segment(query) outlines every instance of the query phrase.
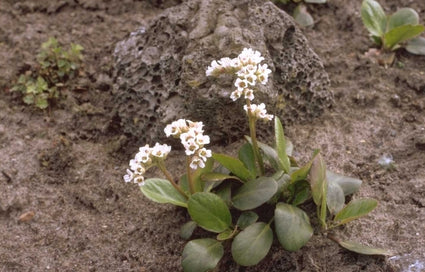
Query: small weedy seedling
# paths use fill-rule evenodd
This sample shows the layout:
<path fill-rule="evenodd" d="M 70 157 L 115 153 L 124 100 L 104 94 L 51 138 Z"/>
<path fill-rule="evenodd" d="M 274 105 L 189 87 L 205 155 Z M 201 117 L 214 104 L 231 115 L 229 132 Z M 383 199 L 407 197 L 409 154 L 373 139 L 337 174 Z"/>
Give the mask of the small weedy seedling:
<path fill-rule="evenodd" d="M 314 20 L 310 13 L 308 12 L 306 7 L 302 2 L 309 4 L 311 3 L 316 4 L 323 4 L 327 2 L 327 0 L 303 0 L 305 1 L 299 0 L 292 0 L 292 2 L 297 3 L 299 3 L 295 9 L 293 13 L 293 17 L 296 22 L 300 25 L 304 27 L 306 27 L 314 25 Z M 291 0 L 274 0 L 275 3 L 278 3 L 287 4 L 291 2 Z"/>
<path fill-rule="evenodd" d="M 207 76 L 218 77 L 224 74 L 233 75 L 235 90 L 229 95 L 233 102 L 241 98 L 245 100 L 244 108 L 247 116 L 251 136 L 245 136 L 246 142 L 240 149 L 237 157 L 214 153 L 205 147 L 210 141 L 209 136 L 205 135 L 202 122 L 179 119 L 166 126 L 164 130 L 166 135 L 179 139 L 185 149 L 186 161 L 186 173 L 177 180 L 166 168 L 165 160 L 172 147 L 157 143 L 152 147 L 144 145 L 130 162 L 123 181 L 138 183 L 144 196 L 156 202 L 173 204 L 187 209 L 192 220 L 182 226 L 180 234 L 183 239 L 190 239 L 195 228 L 200 227 L 212 233 L 213 237 L 190 240 L 183 249 L 182 264 L 184 271 L 207 271 L 215 268 L 224 254 L 226 248 L 230 250 L 234 261 L 243 266 L 250 266 L 258 264 L 268 254 L 275 236 L 284 249 L 291 251 L 297 251 L 307 243 L 313 234 L 313 228 L 307 213 L 302 209 L 307 202 L 314 203 L 321 228 L 321 232 L 344 248 L 357 253 L 375 255 L 389 255 L 386 250 L 370 247 L 340 239 L 329 231 L 367 214 L 377 206 L 377 201 L 369 198 L 355 199 L 346 204 L 344 197 L 358 190 L 362 182 L 358 179 L 346 177 L 327 170 L 325 163 L 318 150 L 314 151 L 312 159 L 304 165 L 300 165 L 292 155 L 293 145 L 285 136 L 280 119 L 267 113 L 264 103 L 254 104 L 255 95 L 267 81 L 271 71 L 266 64 L 260 64 L 264 59 L 258 51 L 245 48 L 237 58 L 223 58 L 217 61 L 213 61 L 206 71 Z M 272 147 L 257 140 L 256 125 L 257 120 L 274 121 L 275 140 Z M 144 178 L 146 170 L 154 166 L 160 169 L 166 178 Z"/>
<path fill-rule="evenodd" d="M 425 26 L 419 24 L 419 17 L 416 11 L 410 8 L 403 8 L 391 15 L 387 16 L 378 2 L 374 0 L 363 0 L 361 8 L 361 16 L 364 24 L 368 31 L 369 31 L 373 41 L 385 51 L 393 51 L 403 46 L 409 53 L 425 55 L 425 38 L 416 36 L 420 35 L 425 30 Z"/>
<path fill-rule="evenodd" d="M 83 47 L 77 44 L 71 44 L 71 48 L 67 51 L 60 47 L 57 40 L 51 37 L 48 41 L 42 44 L 40 53 L 37 56 L 39 66 L 35 72 L 28 72 L 20 76 L 16 85 L 10 90 L 22 92 L 23 96 L 23 101 L 27 104 L 32 104 L 41 109 L 46 109 L 49 105 L 49 101 L 59 98 L 59 89 L 63 87 L 66 81 L 76 76 L 80 69 L 83 58 L 82 53 Z"/>

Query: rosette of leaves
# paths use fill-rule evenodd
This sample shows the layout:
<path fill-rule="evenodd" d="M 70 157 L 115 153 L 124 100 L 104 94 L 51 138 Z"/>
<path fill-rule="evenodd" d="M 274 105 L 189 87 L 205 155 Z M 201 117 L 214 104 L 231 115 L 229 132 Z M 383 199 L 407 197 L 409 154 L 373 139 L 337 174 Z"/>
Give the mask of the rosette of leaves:
<path fill-rule="evenodd" d="M 310 13 L 308 12 L 307 8 L 303 3 L 303 2 L 309 4 L 323 4 L 327 2 L 327 0 L 292 0 L 292 2 L 298 4 L 296 8 L 294 9 L 293 16 L 294 20 L 300 25 L 304 27 L 308 27 L 314 25 L 314 20 Z M 291 2 L 291 0 L 276 0 L 273 2 L 278 3 L 287 4 Z"/>
<path fill-rule="evenodd" d="M 303 247 L 313 235 L 313 228 L 308 215 L 312 212 L 303 210 L 306 202 L 314 203 L 321 227 L 324 234 L 334 228 L 348 223 L 371 212 L 377 205 L 377 201 L 369 198 L 356 199 L 346 203 L 345 196 L 352 194 L 358 190 L 362 182 L 358 179 L 343 176 L 327 170 L 325 163 L 319 151 L 315 151 L 311 160 L 304 165 L 300 165 L 292 155 L 293 145 L 285 136 L 280 120 L 275 117 L 275 140 L 273 146 L 258 142 L 267 170 L 265 176 L 259 176 L 260 169 L 254 157 L 254 153 L 250 138 L 246 137 L 247 142 L 241 147 L 236 157 L 215 153 L 204 168 L 197 169 L 193 174 L 196 192 L 190 195 L 186 174 L 181 178 L 179 185 L 187 194 L 187 199 L 167 181 L 160 179 L 147 179 L 141 189 L 145 196 L 154 201 L 161 203 L 169 203 L 186 208 L 191 218 L 181 229 L 181 237 L 189 240 L 194 230 L 199 227 L 213 233 L 212 237 L 196 239 L 188 242 L 183 251 L 182 264 L 184 271 L 207 271 L 215 268 L 225 252 L 225 248 L 230 249 L 233 259 L 242 266 L 250 266 L 258 264 L 268 253 L 275 237 L 285 250 L 296 251 Z M 363 254 L 389 255 L 386 250 L 370 247 L 341 239 L 330 234 L 331 239 L 348 250 Z"/>
<path fill-rule="evenodd" d="M 70 49 L 66 51 L 60 46 L 55 38 L 50 38 L 48 41 L 42 44 L 40 52 L 37 56 L 37 60 L 39 65 L 33 72 L 29 71 L 27 73 L 20 75 L 16 85 L 12 87 L 11 91 L 18 91 L 22 93 L 24 103 L 35 106 L 40 109 L 45 109 L 49 106 L 49 102 L 55 99 L 59 98 L 59 89 L 63 87 L 67 80 L 75 77 L 81 68 L 81 66 L 83 59 L 82 53 L 83 47 L 77 44 L 71 44 Z"/>
<path fill-rule="evenodd" d="M 425 55 L 425 38 L 421 37 L 418 37 L 425 29 L 424 25 L 419 24 L 419 17 L 416 11 L 410 8 L 402 8 L 393 14 L 388 16 L 377 1 L 373 0 L 363 0 L 361 8 L 361 15 L 363 23 L 369 32 L 373 41 L 384 50 L 389 51 L 393 51 L 403 47 L 409 52 L 415 54 Z"/>

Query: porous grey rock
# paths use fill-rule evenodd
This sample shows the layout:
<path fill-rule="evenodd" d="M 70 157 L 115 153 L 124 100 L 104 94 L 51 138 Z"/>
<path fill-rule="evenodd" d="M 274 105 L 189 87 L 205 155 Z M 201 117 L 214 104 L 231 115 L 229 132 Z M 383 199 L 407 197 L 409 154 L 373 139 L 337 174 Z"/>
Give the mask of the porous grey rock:
<path fill-rule="evenodd" d="M 206 133 L 210 135 L 213 141 L 226 140 L 233 141 L 246 133 L 247 124 L 242 101 L 232 102 L 229 97 L 234 88 L 231 77 L 207 78 L 204 72 L 212 60 L 237 56 L 244 47 L 250 47 L 261 52 L 273 73 L 268 83 L 255 98 L 254 103 L 265 102 L 269 113 L 277 115 L 286 123 L 310 120 L 319 115 L 332 104 L 333 96 L 329 89 L 329 79 L 319 58 L 309 46 L 306 39 L 291 17 L 270 2 L 255 0 L 189 0 L 166 10 L 152 21 L 146 28 L 142 28 L 130 34 L 128 38 L 117 44 L 115 51 L 115 81 L 114 90 L 116 110 L 125 133 L 136 136 L 140 141 L 149 143 L 164 138 L 163 128 L 169 123 L 180 118 L 205 122 Z"/>

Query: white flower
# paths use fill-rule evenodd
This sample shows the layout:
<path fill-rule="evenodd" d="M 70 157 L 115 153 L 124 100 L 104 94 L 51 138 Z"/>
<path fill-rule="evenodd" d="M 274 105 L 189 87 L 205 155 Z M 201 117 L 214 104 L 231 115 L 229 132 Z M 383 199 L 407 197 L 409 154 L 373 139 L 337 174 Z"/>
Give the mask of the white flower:
<path fill-rule="evenodd" d="M 187 141 L 183 143 L 183 144 L 185 148 L 185 152 L 187 156 L 193 155 L 199 148 L 200 147 L 196 142 L 194 138 L 192 138 Z"/>
<path fill-rule="evenodd" d="M 205 166 L 205 165 L 204 161 L 200 158 L 196 156 L 195 155 L 192 159 L 191 164 L 190 162 L 190 167 L 195 170 L 199 167 L 200 168 L 204 168 Z"/>
<path fill-rule="evenodd" d="M 248 107 L 247 105 L 244 105 L 244 109 L 248 114 L 248 109 L 255 118 L 258 119 L 268 120 L 268 121 L 272 120 L 274 116 L 269 114 L 267 114 L 267 112 L 265 108 L 265 104 L 263 103 L 259 104 L 261 105 L 251 104 L 249 108 Z"/>
<path fill-rule="evenodd" d="M 255 65 L 259 64 L 260 62 L 264 60 L 264 59 L 259 51 L 254 51 L 253 49 L 249 48 L 244 48 L 243 50 L 238 57 L 238 58 L 242 65 L 246 65 L 250 64 Z"/>
<path fill-rule="evenodd" d="M 198 134 L 195 139 L 197 144 L 201 146 L 206 145 L 204 144 L 209 144 L 210 142 L 210 137 L 206 135 Z"/>
<path fill-rule="evenodd" d="M 238 89 L 242 90 L 248 87 L 248 81 L 246 80 L 240 79 L 242 78 L 237 78 L 234 84 L 234 87 L 235 85 Z"/>
<path fill-rule="evenodd" d="M 195 131 L 191 130 L 187 131 L 189 132 L 182 133 L 180 136 L 180 139 L 182 144 L 185 145 L 189 140 L 194 139 L 196 138 L 196 134 Z"/>
<path fill-rule="evenodd" d="M 139 186 L 143 186 L 144 182 L 144 177 L 142 176 L 137 176 L 135 177 L 134 178 L 134 183 L 139 184 Z"/>
<path fill-rule="evenodd" d="M 254 91 L 251 89 L 244 89 L 244 95 L 245 99 L 248 99 L 252 101 L 254 98 Z"/>
<path fill-rule="evenodd" d="M 150 157 L 152 149 L 148 146 L 150 145 L 146 145 L 144 146 L 139 148 L 139 152 L 135 155 L 135 160 L 140 163 L 140 162 L 145 163 L 145 164 L 150 163 L 151 159 Z"/>
<path fill-rule="evenodd" d="M 257 77 L 257 81 L 264 85 L 267 83 L 269 74 L 272 72 L 268 67 L 267 64 L 263 64 L 265 65 L 258 65 L 258 68 L 256 73 Z"/>
<path fill-rule="evenodd" d="M 193 132 L 197 134 L 199 133 L 203 133 L 203 122 L 193 122 L 189 120 L 187 120 L 188 124 L 189 124 L 188 128 L 193 131 Z"/>
<path fill-rule="evenodd" d="M 156 143 L 152 150 L 151 154 L 156 157 L 161 158 L 165 158 L 171 150 L 171 146 L 165 145 L 167 144 L 162 144 Z"/>
<path fill-rule="evenodd" d="M 251 74 L 246 74 L 244 78 L 247 83 L 252 86 L 255 86 L 257 77 L 255 76 L 257 75 Z"/>
<path fill-rule="evenodd" d="M 240 98 L 242 94 L 242 90 L 237 89 L 237 91 L 236 89 L 233 93 L 232 91 L 230 98 L 234 101 L 235 101 Z"/>
<path fill-rule="evenodd" d="M 206 71 L 206 76 L 217 76 L 222 68 L 222 66 L 218 64 L 216 60 L 213 60 L 211 64 L 212 65 L 208 67 Z"/>
<path fill-rule="evenodd" d="M 188 127 L 185 119 L 180 119 L 176 121 L 175 121 L 170 124 L 167 125 L 164 129 L 164 131 L 167 137 L 171 136 L 171 135 L 175 137 L 179 137 L 181 133 L 183 133 L 187 131 L 188 129 Z"/>
<path fill-rule="evenodd" d="M 128 169 L 126 170 L 127 172 L 127 174 L 123 176 L 124 181 L 127 183 L 132 181 L 133 179 L 133 172 Z"/>
<path fill-rule="evenodd" d="M 199 157 L 204 161 L 208 160 L 206 159 L 212 156 L 212 154 L 211 150 L 205 149 L 207 148 L 203 148 L 199 150 L 198 151 L 197 153 L 198 157 Z"/>

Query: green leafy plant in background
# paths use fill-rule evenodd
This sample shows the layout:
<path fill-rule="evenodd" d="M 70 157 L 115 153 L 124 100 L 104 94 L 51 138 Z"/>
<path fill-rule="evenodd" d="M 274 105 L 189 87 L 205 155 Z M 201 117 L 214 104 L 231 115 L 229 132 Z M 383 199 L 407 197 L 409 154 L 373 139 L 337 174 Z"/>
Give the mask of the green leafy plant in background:
<path fill-rule="evenodd" d="M 66 81 L 73 78 L 77 75 L 81 68 L 83 57 L 82 53 L 83 47 L 77 44 L 71 44 L 70 50 L 64 50 L 55 38 L 49 38 L 49 40 L 42 44 L 40 52 L 37 56 L 38 66 L 33 72 L 29 71 L 21 75 L 20 76 L 16 84 L 11 90 L 21 92 L 23 95 L 23 99 L 24 103 L 36 106 L 41 109 L 46 109 L 49 105 L 49 101 L 59 98 L 59 90 L 64 87 Z"/>
<path fill-rule="evenodd" d="M 165 160 L 172 147 L 157 143 L 152 147 L 144 145 L 130 162 L 124 181 L 138 183 L 142 192 L 146 197 L 156 202 L 173 204 L 187 209 L 192 220 L 182 226 L 180 233 L 181 237 L 189 240 L 195 229 L 199 227 L 212 233 L 212 237 L 195 239 L 188 242 L 184 248 L 182 258 L 183 271 L 207 271 L 215 268 L 224 254 L 226 247 L 230 250 L 234 261 L 243 266 L 257 265 L 268 253 L 276 237 L 281 246 L 288 251 L 296 251 L 303 247 L 313 235 L 314 229 L 310 221 L 309 214 L 316 214 L 321 232 L 347 250 L 363 254 L 377 255 L 389 255 L 386 250 L 375 248 L 344 240 L 331 233 L 333 229 L 366 215 L 378 205 L 375 199 L 367 198 L 355 199 L 347 203 L 345 197 L 357 191 L 361 184 L 361 180 L 340 175 L 328 170 L 319 150 L 315 150 L 310 161 L 302 166 L 293 156 L 293 146 L 290 140 L 285 137 L 283 127 L 278 117 L 268 114 L 264 104 L 253 104 L 254 96 L 267 81 L 271 71 L 263 61 L 260 52 L 245 48 L 239 56 L 233 59 L 225 58 L 212 62 L 206 71 L 207 76 L 216 77 L 226 74 L 236 76 L 234 83 L 235 89 L 229 97 L 234 101 L 241 98 L 245 100 L 244 108 L 247 116 L 250 135 L 245 137 L 246 142 L 239 149 L 237 157 L 212 152 L 204 147 L 210 142 L 209 136 L 204 135 L 203 123 L 180 119 L 166 126 L 164 130 L 165 134 L 180 140 L 185 149 L 186 159 L 186 173 L 177 180 L 166 169 Z M 257 140 L 256 124 L 258 120 L 267 121 L 274 121 L 274 142 L 270 145 Z M 166 178 L 144 178 L 146 171 L 152 167 L 158 167 Z M 315 211 L 303 209 L 312 205 L 316 206 Z"/>
<path fill-rule="evenodd" d="M 374 0 L 363 0 L 361 8 L 361 16 L 364 24 L 376 44 L 386 51 L 393 51 L 403 47 L 409 52 L 415 54 L 425 55 L 425 38 L 421 37 L 418 37 L 425 29 L 424 25 L 419 24 L 419 17 L 416 11 L 410 8 L 402 8 L 388 17 L 378 2 Z"/>
<path fill-rule="evenodd" d="M 327 0 L 274 0 L 274 3 L 281 3 L 286 5 L 287 4 L 291 2 L 296 3 L 298 4 L 296 8 L 294 9 L 293 16 L 294 20 L 300 25 L 304 27 L 306 27 L 314 25 L 314 20 L 310 13 L 307 11 L 307 7 L 303 4 L 303 2 L 307 4 L 323 4 L 327 2 Z"/>

